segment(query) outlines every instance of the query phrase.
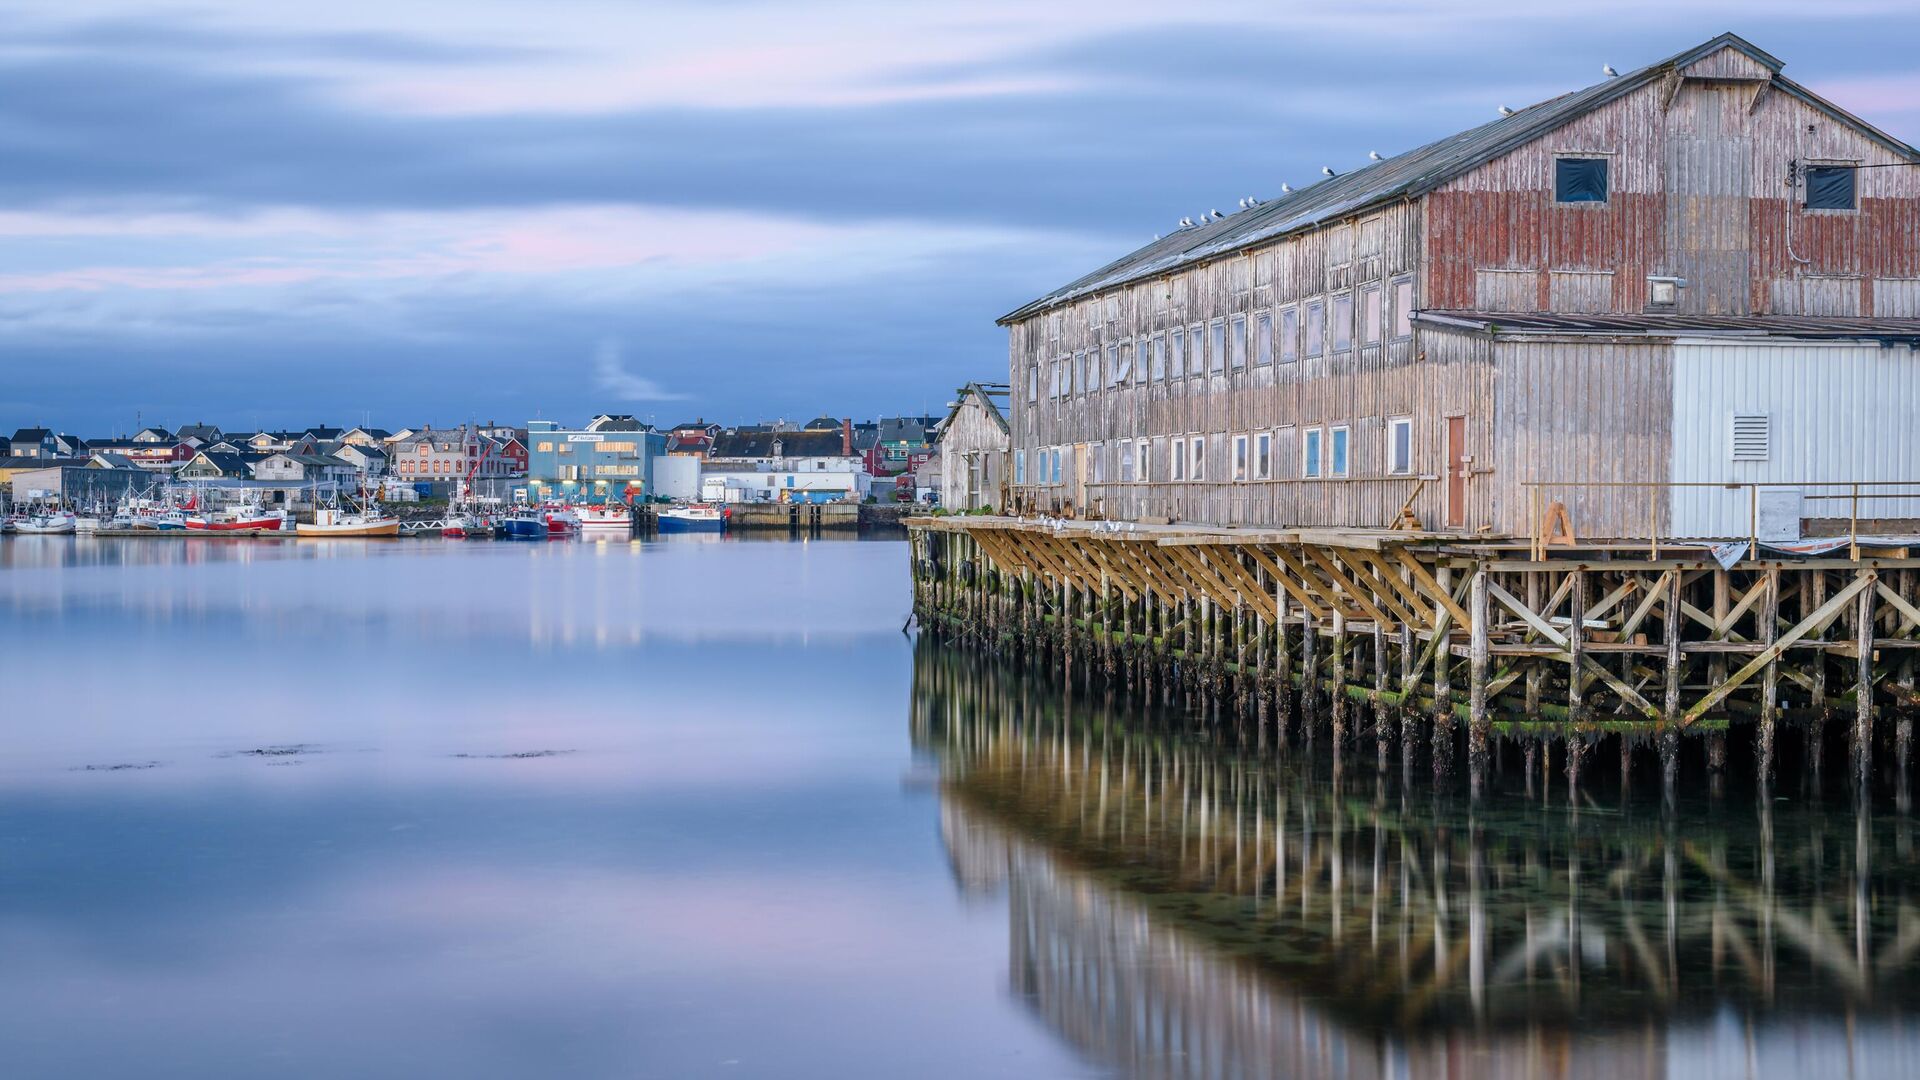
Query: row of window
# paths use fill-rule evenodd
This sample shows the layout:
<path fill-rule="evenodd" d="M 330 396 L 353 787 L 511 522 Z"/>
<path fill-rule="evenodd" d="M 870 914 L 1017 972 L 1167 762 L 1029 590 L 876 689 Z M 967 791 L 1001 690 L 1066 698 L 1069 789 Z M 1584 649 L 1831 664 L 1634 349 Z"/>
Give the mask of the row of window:
<path fill-rule="evenodd" d="M 1339 479 L 1351 476 L 1351 427 L 1344 425 L 1299 428 L 1300 464 L 1299 479 Z M 1295 439 L 1296 428 L 1290 427 L 1232 435 L 1229 478 L 1236 482 L 1274 480 L 1276 446 L 1283 450 Z M 1165 479 L 1171 481 L 1208 482 L 1207 435 L 1168 438 L 1165 443 Z M 1151 482 L 1154 478 L 1152 440 L 1139 439 L 1113 444 L 1119 483 Z M 1037 450 L 1034 479 L 1028 480 L 1027 450 L 1015 451 L 1015 484 L 1062 484 L 1064 459 L 1074 453 L 1070 447 L 1050 447 Z M 1387 420 L 1385 456 L 1387 475 L 1411 475 L 1413 450 L 1411 417 L 1394 417 Z M 1108 449 L 1103 443 L 1086 447 L 1088 483 L 1107 484 Z"/>
<path fill-rule="evenodd" d="M 1246 315 L 1241 314 L 1093 348 L 1028 367 L 1026 400 L 1037 401 L 1044 381 L 1048 398 L 1062 398 L 1110 387 L 1243 371 L 1249 366 L 1268 366 L 1379 343 L 1389 332 L 1395 341 L 1412 336 L 1413 283 L 1410 277 L 1392 281 L 1392 325 L 1388 327 L 1384 287 L 1377 283 L 1352 291 Z"/>

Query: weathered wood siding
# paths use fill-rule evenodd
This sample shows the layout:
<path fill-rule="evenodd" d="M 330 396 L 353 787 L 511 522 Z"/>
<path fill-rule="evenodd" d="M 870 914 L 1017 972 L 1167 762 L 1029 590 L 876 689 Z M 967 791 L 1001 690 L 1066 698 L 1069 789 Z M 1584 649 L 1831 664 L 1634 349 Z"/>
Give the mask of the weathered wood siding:
<path fill-rule="evenodd" d="M 1731 48 L 1694 64 L 1684 73 L 1627 95 L 1448 183 L 1425 198 L 1426 306 L 1442 309 L 1642 312 L 1649 306 L 1648 275 L 1685 277 L 1677 308 L 1682 313 L 1738 314 L 1759 313 L 1905 316 L 1914 310 L 1913 282 L 1920 281 L 1920 168 L 1869 168 L 1858 171 L 1856 211 L 1805 210 L 1803 190 L 1789 188 L 1790 163 L 1880 165 L 1904 160 L 1868 133 L 1765 81 L 1765 68 Z M 1609 198 L 1605 204 L 1557 204 L 1552 190 L 1556 157 L 1599 156 L 1609 160 Z M 1600 308 L 1599 280 L 1564 281 L 1565 273 L 1612 273 Z M 1887 301 L 1875 302 L 1884 280 Z"/>
<path fill-rule="evenodd" d="M 1539 507 L 1556 500 L 1566 503 L 1578 537 L 1646 536 L 1653 518 L 1667 529 L 1667 494 L 1647 490 L 1590 488 L 1577 484 L 1665 482 L 1672 453 L 1672 347 L 1669 343 L 1616 339 L 1508 339 L 1488 343 L 1494 358 L 1493 454 L 1484 480 L 1491 521 L 1499 531 L 1529 534 L 1535 505 L 1528 482 L 1567 485 L 1540 489 Z"/>
<path fill-rule="evenodd" d="M 1001 509 L 1005 507 L 1006 466 L 1010 444 L 1008 432 L 976 395 L 969 393 L 941 430 L 938 443 L 941 463 L 941 506 L 960 510 Z"/>
<path fill-rule="evenodd" d="M 1018 388 L 1037 377 L 1039 393 L 1015 406 L 1015 447 L 1026 454 L 1026 491 L 1039 509 L 1140 517 L 1271 525 L 1386 525 L 1425 474 L 1437 474 L 1446 415 L 1484 413 L 1485 381 L 1443 361 L 1423 359 L 1412 327 L 1400 333 L 1401 306 L 1417 306 L 1418 207 L 1400 203 L 1372 214 L 1191 268 L 1184 272 L 1094 296 L 1010 327 L 1012 378 Z M 1411 463 L 1404 472 L 1390 472 L 1389 422 L 1402 416 L 1413 420 Z M 1304 432 L 1322 430 L 1322 477 L 1304 475 Z M 1347 476 L 1330 476 L 1334 427 L 1347 429 Z M 1443 511 L 1437 486 L 1429 484 L 1414 506 L 1424 519 L 1437 524 Z M 1190 439 L 1204 439 L 1204 480 L 1192 480 Z M 1234 478 L 1235 438 L 1249 439 L 1246 478 Z M 1270 437 L 1270 476 L 1257 475 L 1257 438 Z M 1170 354 L 1176 334 L 1183 343 L 1178 377 L 1169 358 L 1156 370 L 1155 349 Z M 1057 449 L 1063 460 L 1059 484 L 1039 462 Z M 1261 317 L 1271 320 L 1272 360 L 1263 363 Z M 1180 481 L 1172 479 L 1175 440 L 1186 452 Z M 1324 323 L 1317 352 L 1310 341 L 1315 318 Z M 1224 340 L 1229 354 L 1216 363 L 1213 348 Z M 1072 389 L 1062 393 L 1067 365 L 1072 364 Z M 1351 303 L 1345 334 L 1335 324 Z M 1143 440 L 1146 477 L 1139 475 Z M 1116 360 L 1126 375 L 1114 379 Z"/>

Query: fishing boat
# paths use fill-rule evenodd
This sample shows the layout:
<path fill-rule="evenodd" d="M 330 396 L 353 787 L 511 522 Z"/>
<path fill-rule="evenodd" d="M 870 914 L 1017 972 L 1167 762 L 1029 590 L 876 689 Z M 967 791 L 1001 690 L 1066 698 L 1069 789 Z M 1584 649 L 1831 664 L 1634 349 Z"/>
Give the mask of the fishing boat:
<path fill-rule="evenodd" d="M 546 503 L 540 509 L 546 523 L 549 537 L 564 537 L 576 534 L 581 529 L 581 516 L 572 506 L 562 503 Z"/>
<path fill-rule="evenodd" d="M 548 536 L 548 526 L 544 514 L 537 508 L 522 506 L 516 508 L 504 516 L 499 523 L 503 536 L 516 539 L 540 539 Z"/>
<path fill-rule="evenodd" d="M 302 538 L 359 538 L 398 537 L 400 526 L 398 518 L 383 514 L 376 505 L 368 504 L 367 508 L 359 511 L 324 508 L 316 510 L 314 523 L 297 523 L 296 535 Z"/>
<path fill-rule="evenodd" d="M 630 509 L 622 503 L 610 502 L 585 506 L 579 512 L 580 527 L 584 533 L 599 535 L 616 534 L 630 534 L 632 525 L 632 517 Z"/>
<path fill-rule="evenodd" d="M 487 517 L 478 513 L 468 512 L 451 513 L 445 520 L 441 532 L 441 537 L 449 539 L 469 539 L 490 538 L 494 533 L 494 527 Z"/>
<path fill-rule="evenodd" d="M 188 531 L 217 532 L 250 530 L 261 531 L 282 531 L 288 529 L 291 517 L 283 510 L 268 510 L 257 504 L 243 504 L 216 511 L 209 511 L 186 517 L 183 525 Z"/>
<path fill-rule="evenodd" d="M 70 511 L 54 508 L 34 508 L 14 521 L 15 531 L 22 535 L 73 534 L 76 530 L 76 515 Z"/>
<path fill-rule="evenodd" d="M 727 513 L 719 507 L 697 503 L 671 506 L 661 510 L 658 516 L 658 529 L 662 532 L 719 532 L 725 530 Z"/>

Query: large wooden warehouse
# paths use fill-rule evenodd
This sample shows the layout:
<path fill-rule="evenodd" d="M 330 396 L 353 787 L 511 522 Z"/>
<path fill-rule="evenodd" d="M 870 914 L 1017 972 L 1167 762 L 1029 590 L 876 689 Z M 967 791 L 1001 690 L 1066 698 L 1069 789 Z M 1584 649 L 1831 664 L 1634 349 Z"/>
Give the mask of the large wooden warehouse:
<path fill-rule="evenodd" d="M 1558 502 L 1583 537 L 1799 535 L 1856 515 L 1883 529 L 1913 527 L 1920 463 L 1920 152 L 1783 77 L 1781 60 L 1728 33 L 1664 61 L 1527 108 L 1396 157 L 1183 228 L 1003 317 L 1010 334 L 1015 494 L 1020 510 L 1122 519 L 1284 526 L 1388 526 L 1407 507 L 1427 528 L 1525 534 Z"/>

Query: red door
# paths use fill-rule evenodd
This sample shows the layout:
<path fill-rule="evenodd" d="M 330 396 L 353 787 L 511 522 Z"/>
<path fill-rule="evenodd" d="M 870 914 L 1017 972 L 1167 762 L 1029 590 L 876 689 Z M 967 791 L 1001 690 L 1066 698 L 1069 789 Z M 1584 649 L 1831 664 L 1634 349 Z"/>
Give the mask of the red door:
<path fill-rule="evenodd" d="M 1466 418 L 1462 415 L 1447 418 L 1446 447 L 1446 523 L 1449 528 L 1464 528 L 1466 524 L 1468 493 L 1468 474 L 1472 459 L 1467 450 Z"/>

